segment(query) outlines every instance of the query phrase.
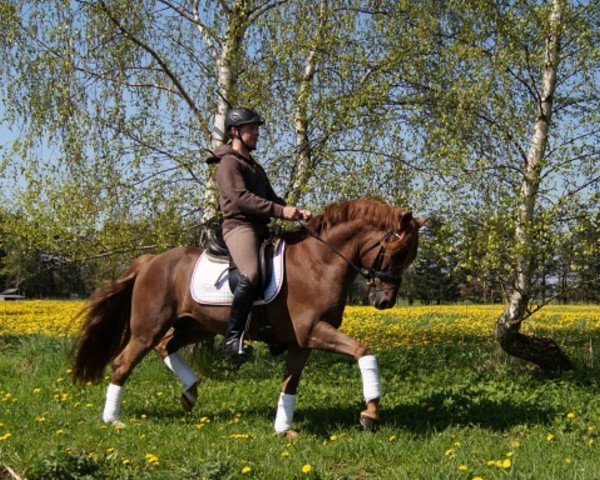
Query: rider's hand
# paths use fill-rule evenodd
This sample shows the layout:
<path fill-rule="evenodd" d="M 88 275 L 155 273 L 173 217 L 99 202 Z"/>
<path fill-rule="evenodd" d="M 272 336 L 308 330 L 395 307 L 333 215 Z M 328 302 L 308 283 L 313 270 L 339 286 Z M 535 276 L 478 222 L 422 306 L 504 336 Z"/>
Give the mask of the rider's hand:
<path fill-rule="evenodd" d="M 301 209 L 299 210 L 302 215 L 302 220 L 307 221 L 311 219 L 312 218 L 312 214 L 309 210 Z"/>
<path fill-rule="evenodd" d="M 288 220 L 307 220 L 311 218 L 311 213 L 307 210 L 301 210 L 294 206 L 283 206 L 283 219 Z"/>

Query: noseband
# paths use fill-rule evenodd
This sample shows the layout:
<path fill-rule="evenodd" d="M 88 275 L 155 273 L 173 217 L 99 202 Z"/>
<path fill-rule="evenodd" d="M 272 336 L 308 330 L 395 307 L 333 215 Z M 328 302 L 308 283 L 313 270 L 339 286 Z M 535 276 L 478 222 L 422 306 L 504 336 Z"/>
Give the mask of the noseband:
<path fill-rule="evenodd" d="M 395 230 L 389 230 L 379 242 L 377 242 L 365 251 L 363 255 L 374 249 L 379 245 L 379 250 L 373 261 L 370 268 L 366 269 L 360 269 L 359 273 L 371 283 L 376 278 L 380 279 L 382 282 L 398 286 L 402 283 L 402 277 L 391 273 L 380 270 L 384 257 L 386 245 L 394 238 L 399 238 L 400 236 Z"/>
<path fill-rule="evenodd" d="M 389 230 L 382 238 L 366 250 L 361 256 L 363 256 L 378 246 L 380 247 L 378 252 L 369 268 L 362 268 L 358 266 L 353 262 L 347 258 L 339 251 L 317 235 L 303 222 L 298 221 L 307 231 L 314 238 L 321 242 L 336 254 L 346 261 L 355 271 L 366 279 L 372 285 L 374 279 L 378 279 L 385 283 L 399 286 L 402 282 L 402 277 L 391 273 L 380 270 L 384 257 L 386 245 L 394 238 L 399 238 L 400 234 L 393 230 Z"/>

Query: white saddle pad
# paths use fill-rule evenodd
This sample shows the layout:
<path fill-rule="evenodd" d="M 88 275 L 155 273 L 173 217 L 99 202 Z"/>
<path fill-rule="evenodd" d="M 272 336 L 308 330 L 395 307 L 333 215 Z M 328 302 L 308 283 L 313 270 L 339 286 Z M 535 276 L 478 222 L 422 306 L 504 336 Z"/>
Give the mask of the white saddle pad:
<path fill-rule="evenodd" d="M 193 299 L 201 304 L 214 305 L 231 305 L 233 298 L 233 294 L 229 287 L 228 270 L 229 264 L 224 261 L 219 261 L 203 252 L 195 265 L 191 280 L 190 290 Z M 285 241 L 278 241 L 275 247 L 275 253 L 273 258 L 272 273 L 269 283 L 265 289 L 263 299 L 255 301 L 253 305 L 263 305 L 272 302 L 279 292 L 283 283 L 284 273 L 284 259 Z"/>

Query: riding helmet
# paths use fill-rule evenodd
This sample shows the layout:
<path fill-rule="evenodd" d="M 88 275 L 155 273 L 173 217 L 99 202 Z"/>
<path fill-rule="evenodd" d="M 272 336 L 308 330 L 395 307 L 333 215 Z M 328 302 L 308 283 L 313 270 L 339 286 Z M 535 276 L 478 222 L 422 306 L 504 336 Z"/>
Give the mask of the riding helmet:
<path fill-rule="evenodd" d="M 228 132 L 232 126 L 238 127 L 243 125 L 252 124 L 263 125 L 264 121 L 263 117 L 253 110 L 248 108 L 234 108 L 228 110 L 226 114 L 225 123 L 225 131 Z"/>

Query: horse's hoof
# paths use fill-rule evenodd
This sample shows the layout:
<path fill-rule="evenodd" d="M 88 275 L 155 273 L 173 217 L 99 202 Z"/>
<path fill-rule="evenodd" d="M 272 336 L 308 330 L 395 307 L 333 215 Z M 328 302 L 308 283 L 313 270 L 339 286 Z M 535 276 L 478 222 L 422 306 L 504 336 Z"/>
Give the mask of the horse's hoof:
<path fill-rule="evenodd" d="M 197 400 L 197 384 L 194 384 L 182 393 L 180 397 L 180 401 L 183 411 L 189 412 L 193 409 Z"/>
<path fill-rule="evenodd" d="M 283 433 L 283 437 L 288 439 L 293 440 L 297 438 L 298 437 L 298 433 L 296 431 L 292 430 L 288 430 Z"/>
<path fill-rule="evenodd" d="M 373 432 L 374 431 L 378 428 L 379 423 L 378 419 L 376 419 L 370 416 L 363 413 L 360 416 L 360 423 L 365 429 Z"/>

